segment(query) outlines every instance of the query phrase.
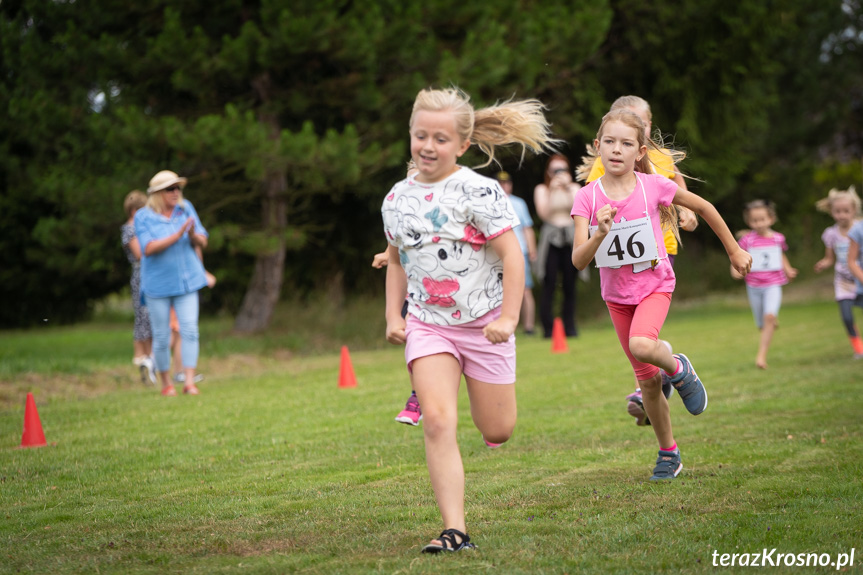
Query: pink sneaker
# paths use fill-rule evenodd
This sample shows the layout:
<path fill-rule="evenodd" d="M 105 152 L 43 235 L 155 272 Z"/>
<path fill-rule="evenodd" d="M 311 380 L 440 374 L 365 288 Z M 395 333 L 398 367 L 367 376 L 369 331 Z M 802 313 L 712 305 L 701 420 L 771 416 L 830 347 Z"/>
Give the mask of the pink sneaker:
<path fill-rule="evenodd" d="M 636 418 L 636 425 L 641 426 L 650 425 L 650 422 L 644 409 L 641 390 L 640 389 L 626 396 L 627 402 L 627 412 L 632 416 Z"/>
<path fill-rule="evenodd" d="M 488 441 L 483 437 L 483 439 L 488 448 L 493 449 L 499 448 L 502 444 L 503 443 L 492 443 Z"/>
<path fill-rule="evenodd" d="M 417 426 L 420 420 L 422 420 L 422 413 L 416 394 L 412 393 L 407 402 L 404 409 L 401 411 L 395 419 L 396 422 Z"/>

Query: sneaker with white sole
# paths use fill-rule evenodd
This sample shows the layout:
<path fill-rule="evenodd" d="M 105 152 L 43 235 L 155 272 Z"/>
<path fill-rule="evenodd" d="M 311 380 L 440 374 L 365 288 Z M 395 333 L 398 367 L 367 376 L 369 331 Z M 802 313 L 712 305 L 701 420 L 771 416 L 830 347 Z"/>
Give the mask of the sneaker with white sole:
<path fill-rule="evenodd" d="M 655 468 L 651 480 L 663 480 L 676 478 L 683 468 L 679 448 L 672 451 L 663 450 L 659 449 Z"/>
<path fill-rule="evenodd" d="M 144 356 L 139 358 L 135 358 L 133 362 L 139 369 L 142 383 L 145 384 L 155 385 L 157 381 L 155 370 L 155 364 L 152 357 Z"/>
<path fill-rule="evenodd" d="M 415 393 L 412 393 L 407 401 L 404 409 L 399 413 L 395 419 L 396 422 L 417 426 L 420 420 L 422 420 L 422 414 L 418 399 Z"/>
<path fill-rule="evenodd" d="M 697 415 L 703 412 L 707 408 L 708 399 L 706 391 L 701 381 L 698 377 L 691 363 L 684 354 L 675 354 L 674 357 L 678 359 L 682 365 L 681 372 L 670 379 L 671 383 L 678 393 L 688 411 L 693 415 Z"/>

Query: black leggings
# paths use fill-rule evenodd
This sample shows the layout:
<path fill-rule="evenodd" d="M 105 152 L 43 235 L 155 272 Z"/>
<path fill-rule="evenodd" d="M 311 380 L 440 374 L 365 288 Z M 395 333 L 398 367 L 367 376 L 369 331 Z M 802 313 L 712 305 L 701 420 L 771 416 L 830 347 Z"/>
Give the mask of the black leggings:
<path fill-rule="evenodd" d="M 557 285 L 558 271 L 562 271 L 563 291 L 563 308 L 562 319 L 566 336 L 571 337 L 577 336 L 577 330 L 575 318 L 576 306 L 576 283 L 577 271 L 572 262 L 572 245 L 566 245 L 560 248 L 549 244 L 545 268 L 545 273 L 540 304 L 540 315 L 545 337 L 551 337 L 553 324 L 553 303 L 554 295 Z"/>
<path fill-rule="evenodd" d="M 841 318 L 848 335 L 852 337 L 859 335 L 856 328 L 853 315 L 853 306 L 863 308 L 863 294 L 858 294 L 856 299 L 838 300 Z"/>

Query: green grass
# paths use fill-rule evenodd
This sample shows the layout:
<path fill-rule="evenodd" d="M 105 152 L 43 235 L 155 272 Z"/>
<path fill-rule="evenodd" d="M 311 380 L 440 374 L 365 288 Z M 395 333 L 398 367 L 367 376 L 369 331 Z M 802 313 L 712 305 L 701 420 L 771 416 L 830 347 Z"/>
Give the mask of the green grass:
<path fill-rule="evenodd" d="M 467 472 L 467 527 L 480 549 L 447 557 L 421 556 L 418 549 L 442 529 L 425 468 L 421 430 L 392 422 L 409 391 L 401 348 L 360 344 L 380 336 L 379 311 L 321 312 L 319 342 L 292 351 L 289 323 L 284 319 L 270 334 L 245 338 L 230 334 L 228 320 L 206 320 L 202 326 L 202 396 L 166 399 L 137 382 L 130 360 L 129 325 L 112 323 L 0 333 L 0 389 L 8 398 L 0 411 L 0 571 L 4 573 L 712 573 L 712 553 L 752 553 L 776 548 L 778 553 L 848 553 L 855 546 L 860 559 L 863 452 L 860 362 L 854 362 L 833 301 L 789 301 L 783 308 L 767 372 L 753 368 L 758 335 L 743 296 L 674 307 L 662 335 L 693 360 L 710 393 L 709 409 L 699 417 L 689 416 L 677 398 L 672 398 L 672 416 L 685 467 L 677 481 L 659 484 L 647 482 L 657 453 L 652 430 L 635 426 L 622 401 L 632 386 L 632 372 L 606 319 L 585 325 L 567 354 L 551 354 L 547 339 L 518 338 L 519 420 L 513 439 L 499 450 L 487 450 L 470 419 L 465 391 L 461 392 L 459 440 Z M 34 391 L 49 448 L 19 450 L 25 391 Z M 356 389 L 337 388 L 338 354 L 329 352 L 341 338 L 353 344 L 351 355 L 359 383 Z M 770 572 L 835 572 L 834 568 L 775 567 Z M 301 324 L 312 322 L 312 310 L 296 310 Z M 339 336 L 326 330 L 349 317 Z M 749 572 L 752 568 L 719 568 L 724 572 Z"/>

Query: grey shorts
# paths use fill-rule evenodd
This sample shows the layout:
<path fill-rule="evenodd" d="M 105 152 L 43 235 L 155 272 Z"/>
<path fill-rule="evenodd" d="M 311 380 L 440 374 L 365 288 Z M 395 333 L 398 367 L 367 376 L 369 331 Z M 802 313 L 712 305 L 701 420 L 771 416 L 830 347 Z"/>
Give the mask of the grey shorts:
<path fill-rule="evenodd" d="M 772 315 L 777 318 L 781 306 L 782 294 L 782 286 L 778 286 L 758 287 L 747 286 L 747 293 L 750 305 L 756 325 L 759 329 L 763 328 L 765 315 Z"/>

